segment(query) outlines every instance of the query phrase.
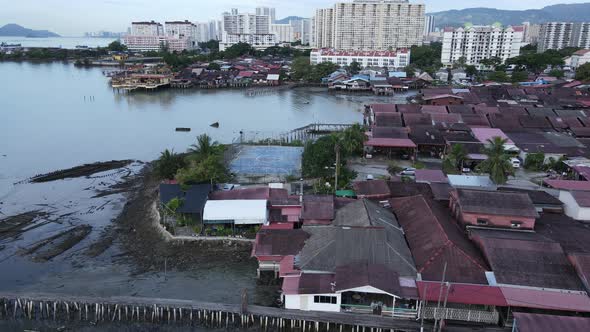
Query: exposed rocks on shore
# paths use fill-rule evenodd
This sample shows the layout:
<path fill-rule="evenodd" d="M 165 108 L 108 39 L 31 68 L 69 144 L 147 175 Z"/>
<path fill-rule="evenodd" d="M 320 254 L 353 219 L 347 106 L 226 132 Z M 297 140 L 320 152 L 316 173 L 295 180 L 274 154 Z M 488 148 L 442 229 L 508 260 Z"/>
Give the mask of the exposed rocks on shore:
<path fill-rule="evenodd" d="M 101 162 L 83 165 L 64 170 L 55 171 L 50 173 L 35 176 L 27 180 L 32 183 L 39 183 L 48 182 L 70 178 L 83 177 L 102 172 L 123 168 L 134 162 L 133 160 L 123 160 L 117 161 Z"/>

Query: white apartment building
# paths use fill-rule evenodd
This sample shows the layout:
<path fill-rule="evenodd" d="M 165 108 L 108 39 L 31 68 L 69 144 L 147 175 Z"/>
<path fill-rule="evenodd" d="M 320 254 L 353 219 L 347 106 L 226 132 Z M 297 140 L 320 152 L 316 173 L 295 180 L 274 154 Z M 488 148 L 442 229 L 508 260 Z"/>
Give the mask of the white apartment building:
<path fill-rule="evenodd" d="M 540 24 L 532 24 L 529 22 L 523 22 L 524 31 L 524 35 L 523 40 L 525 44 L 537 44 L 539 39 L 540 34 L 541 26 Z"/>
<path fill-rule="evenodd" d="M 201 41 L 203 40 L 199 38 L 201 33 L 200 30 L 201 27 L 187 20 L 183 21 L 169 21 L 165 22 L 165 26 L 166 36 L 178 39 L 188 39 L 191 49 L 197 48 L 197 42 Z"/>
<path fill-rule="evenodd" d="M 538 52 L 541 53 L 551 49 L 556 49 L 556 50 L 568 47 L 590 48 L 590 23 L 555 22 L 549 22 L 541 25 L 538 47 Z"/>
<path fill-rule="evenodd" d="M 565 59 L 565 65 L 571 67 L 575 69 L 587 63 L 590 63 L 590 49 L 583 49 L 585 50 L 580 50 L 574 53 L 572 56 Z"/>
<path fill-rule="evenodd" d="M 236 9 L 232 9 L 231 13 L 223 13 L 223 28 L 222 39 L 220 43 L 220 50 L 222 51 L 235 44 L 241 42 L 246 42 L 257 48 L 262 49 L 276 45 L 277 41 L 275 35 L 271 31 L 271 17 L 268 15 L 260 15 L 245 13 L 239 13 Z"/>
<path fill-rule="evenodd" d="M 333 33 L 334 29 L 333 25 L 334 21 L 334 9 L 329 8 L 327 9 L 320 9 L 316 10 L 316 14 L 313 19 L 314 23 L 313 24 L 314 43 L 312 46 L 319 48 L 329 48 L 333 47 Z"/>
<path fill-rule="evenodd" d="M 137 52 L 158 51 L 165 47 L 171 52 L 181 52 L 184 50 L 189 50 L 193 48 L 193 45 L 188 38 L 178 38 L 161 35 L 155 35 L 151 36 L 145 35 L 126 35 L 124 38 L 124 42 L 130 51 Z"/>
<path fill-rule="evenodd" d="M 148 22 L 132 22 L 131 30 L 131 34 L 137 36 L 153 36 L 164 35 L 164 28 L 162 24 L 154 21 Z"/>
<path fill-rule="evenodd" d="M 451 66 L 464 56 L 467 65 L 474 65 L 480 69 L 485 69 L 480 63 L 481 60 L 497 57 L 504 62 L 508 59 L 519 55 L 521 46 L 523 45 L 523 37 L 524 29 L 522 26 L 505 28 L 489 26 L 473 26 L 466 28 L 445 28 L 443 34 L 443 41 L 441 61 L 445 66 Z"/>
<path fill-rule="evenodd" d="M 263 15 L 270 16 L 271 24 L 275 23 L 276 19 L 276 12 L 275 8 L 267 7 L 257 7 L 256 10 L 256 15 L 261 16 Z"/>
<path fill-rule="evenodd" d="M 408 48 L 414 45 L 422 45 L 425 20 L 425 5 L 411 3 L 407 0 L 355 0 L 351 2 L 340 2 L 335 4 L 333 8 L 317 10 L 315 18 L 315 32 L 316 42 L 315 47 L 322 48 L 326 47 L 344 50 L 381 50 L 403 48 Z"/>
<path fill-rule="evenodd" d="M 276 35 L 276 40 L 279 42 L 294 42 L 295 40 L 294 36 L 295 38 L 294 27 L 290 24 L 271 24 L 271 32 Z"/>
<path fill-rule="evenodd" d="M 124 36 L 124 42 L 130 51 L 140 52 L 153 51 L 158 51 L 165 47 L 172 52 L 180 52 L 186 50 L 190 50 L 195 48 L 197 44 L 196 35 L 196 26 L 192 23 L 188 21 L 174 21 L 166 22 L 166 29 L 158 22 L 151 21 L 149 22 L 132 22 L 131 34 Z"/>
<path fill-rule="evenodd" d="M 343 66 L 349 66 L 354 62 L 359 63 L 363 68 L 368 67 L 385 67 L 392 69 L 404 68 L 410 64 L 410 55 L 411 53 L 409 49 L 401 49 L 394 51 L 342 51 L 331 49 L 313 49 L 310 55 L 310 62 L 313 64 L 317 64 L 325 62 L 329 62 Z"/>
<path fill-rule="evenodd" d="M 300 40 L 303 45 L 311 45 L 312 37 L 312 19 L 302 19 L 300 23 L 301 29 L 300 36 L 299 34 L 299 39 L 296 38 L 296 40 Z"/>

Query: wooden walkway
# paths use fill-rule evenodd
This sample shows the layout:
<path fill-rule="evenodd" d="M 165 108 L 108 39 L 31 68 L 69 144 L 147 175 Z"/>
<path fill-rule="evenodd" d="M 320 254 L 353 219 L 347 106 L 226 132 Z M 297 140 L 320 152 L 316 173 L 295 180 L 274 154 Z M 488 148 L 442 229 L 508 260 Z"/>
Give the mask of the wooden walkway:
<path fill-rule="evenodd" d="M 106 298 L 36 293 L 21 294 L 17 293 L 0 293 L 0 319 L 48 319 L 69 321 L 73 320 L 98 322 L 123 321 L 134 321 L 160 323 L 194 324 L 212 327 L 257 327 L 264 330 L 305 331 L 352 331 L 356 332 L 420 331 L 420 321 L 405 320 L 368 315 L 341 313 L 312 312 L 257 306 L 247 306 L 246 311 L 238 304 L 223 304 L 173 299 L 129 297 L 110 297 Z M 425 329 L 431 328 L 431 324 L 425 324 Z"/>

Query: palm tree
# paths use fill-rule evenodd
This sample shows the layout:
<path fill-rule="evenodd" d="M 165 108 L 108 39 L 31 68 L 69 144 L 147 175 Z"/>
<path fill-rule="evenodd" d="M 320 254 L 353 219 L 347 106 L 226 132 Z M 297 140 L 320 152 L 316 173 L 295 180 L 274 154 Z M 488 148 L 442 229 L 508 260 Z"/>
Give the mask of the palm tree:
<path fill-rule="evenodd" d="M 462 144 L 456 144 L 452 146 L 451 151 L 447 155 L 447 156 L 443 162 L 443 168 L 446 173 L 457 173 L 463 168 L 463 164 L 467 156 L 467 152 Z"/>
<path fill-rule="evenodd" d="M 206 134 L 202 134 L 197 137 L 197 142 L 189 147 L 189 152 L 198 156 L 199 159 L 205 159 L 210 156 L 219 152 L 219 146 L 218 142 L 212 140 L 210 136 Z"/>
<path fill-rule="evenodd" d="M 156 161 L 155 166 L 155 170 L 157 175 L 161 178 L 170 180 L 174 178 L 178 170 L 184 167 L 185 165 L 183 156 L 177 154 L 172 150 L 167 149 L 161 153 L 160 158 Z"/>
<path fill-rule="evenodd" d="M 487 156 L 487 159 L 479 165 L 479 169 L 484 172 L 489 174 L 492 181 L 497 184 L 504 184 L 508 181 L 508 176 L 514 174 L 514 169 L 510 161 L 510 156 L 505 151 L 505 145 L 507 140 L 499 137 L 495 137 L 488 140 L 488 146 L 484 148 L 482 152 Z"/>
<path fill-rule="evenodd" d="M 358 124 L 354 124 L 353 126 L 345 130 L 341 136 L 338 140 L 344 151 L 347 156 L 357 155 L 361 155 L 363 150 L 364 143 L 366 139 L 365 133 L 362 127 Z"/>

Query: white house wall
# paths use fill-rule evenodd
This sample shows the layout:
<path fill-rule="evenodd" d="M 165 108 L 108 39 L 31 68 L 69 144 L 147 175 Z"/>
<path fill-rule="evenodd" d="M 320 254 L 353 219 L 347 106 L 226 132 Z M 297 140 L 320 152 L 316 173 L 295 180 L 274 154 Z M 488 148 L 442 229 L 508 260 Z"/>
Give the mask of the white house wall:
<path fill-rule="evenodd" d="M 339 312 L 340 312 L 341 302 L 341 298 L 340 294 L 315 294 L 311 295 L 284 295 L 284 304 L 286 309 L 309 311 Z M 328 296 L 337 298 L 337 304 L 318 303 L 314 303 L 314 296 Z"/>
<path fill-rule="evenodd" d="M 564 203 L 565 214 L 570 217 L 576 220 L 583 221 L 590 221 L 590 208 L 580 207 L 576 201 L 571 193 L 567 191 L 560 191 L 559 199 Z"/>

